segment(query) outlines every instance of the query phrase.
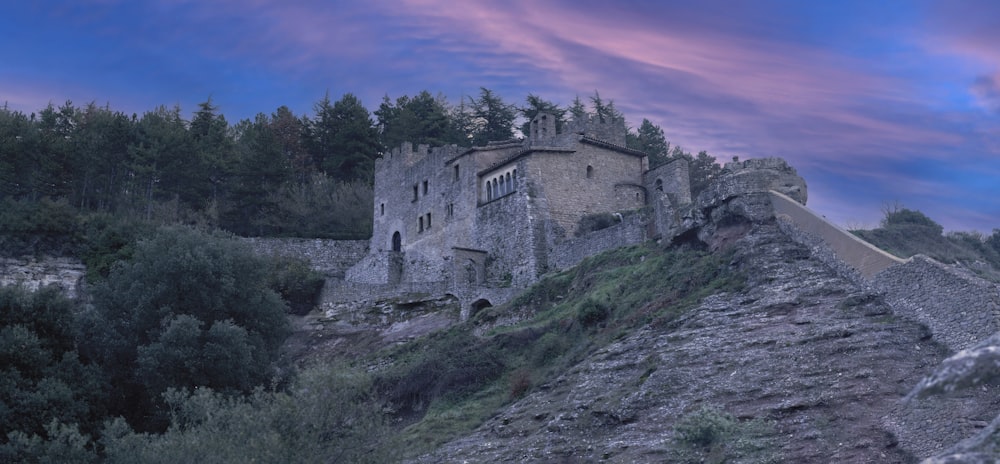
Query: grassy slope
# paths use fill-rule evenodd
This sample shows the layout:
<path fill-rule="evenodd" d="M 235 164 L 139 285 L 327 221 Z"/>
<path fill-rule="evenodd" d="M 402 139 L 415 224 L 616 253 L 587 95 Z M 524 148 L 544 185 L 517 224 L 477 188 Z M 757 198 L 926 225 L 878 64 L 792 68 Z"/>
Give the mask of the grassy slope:
<path fill-rule="evenodd" d="M 743 287 L 744 278 L 732 270 L 730 254 L 715 254 L 689 249 L 662 249 L 652 243 L 607 252 L 589 259 L 572 269 L 547 276 L 510 304 L 480 311 L 467 323 L 379 354 L 394 360 L 391 368 L 379 374 L 376 383 L 382 394 L 389 398 L 399 416 L 410 424 L 402 431 L 406 449 L 409 453 L 419 453 L 472 430 L 501 407 L 554 378 L 595 350 L 643 325 L 668 325 L 702 298 L 721 291 L 736 291 Z M 524 320 L 512 325 L 497 324 L 500 318 L 512 313 L 525 314 Z M 481 338 L 472 334 L 476 328 L 485 333 Z"/>

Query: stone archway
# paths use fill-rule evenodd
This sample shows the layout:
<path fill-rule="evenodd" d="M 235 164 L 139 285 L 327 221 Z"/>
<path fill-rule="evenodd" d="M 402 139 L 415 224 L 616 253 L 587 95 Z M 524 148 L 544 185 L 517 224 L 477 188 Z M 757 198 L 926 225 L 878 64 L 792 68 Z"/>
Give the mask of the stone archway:
<path fill-rule="evenodd" d="M 401 252 L 402 243 L 401 239 L 401 235 L 397 230 L 392 237 L 391 249 L 395 252 Z"/>
<path fill-rule="evenodd" d="M 471 303 L 469 317 L 473 316 L 480 311 L 488 307 L 492 307 L 492 303 L 487 299 L 481 298 Z"/>

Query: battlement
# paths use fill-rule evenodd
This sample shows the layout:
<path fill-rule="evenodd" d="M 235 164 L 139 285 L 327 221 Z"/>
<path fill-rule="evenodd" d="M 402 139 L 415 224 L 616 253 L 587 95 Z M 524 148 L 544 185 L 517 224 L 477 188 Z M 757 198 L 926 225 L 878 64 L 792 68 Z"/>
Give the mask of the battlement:
<path fill-rule="evenodd" d="M 575 118 L 567 123 L 566 133 L 577 134 L 604 141 L 617 145 L 624 146 L 626 143 L 626 128 L 624 118 L 602 118 L 596 115 L 586 115 L 580 118 Z"/>

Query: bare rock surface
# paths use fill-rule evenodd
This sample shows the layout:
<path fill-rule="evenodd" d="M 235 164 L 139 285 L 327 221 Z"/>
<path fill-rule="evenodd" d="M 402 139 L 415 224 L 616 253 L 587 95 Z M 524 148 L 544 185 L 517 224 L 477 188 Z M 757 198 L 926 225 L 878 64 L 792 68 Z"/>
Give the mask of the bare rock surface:
<path fill-rule="evenodd" d="M 761 419 L 768 422 L 769 458 L 775 462 L 915 462 L 941 452 L 962 439 L 983 431 L 1000 410 L 997 391 L 984 387 L 948 397 L 903 402 L 904 396 L 950 354 L 946 348 L 933 340 L 925 327 L 895 315 L 881 297 L 840 276 L 770 225 L 759 225 L 734 243 L 738 251 L 733 263 L 750 277 L 744 292 L 709 296 L 684 318 L 669 327 L 645 327 L 600 350 L 550 383 L 535 386 L 529 394 L 505 408 L 470 434 L 446 444 L 416 462 L 665 462 L 672 456 L 674 426 L 681 417 L 705 405 L 717 406 L 742 421 Z"/>

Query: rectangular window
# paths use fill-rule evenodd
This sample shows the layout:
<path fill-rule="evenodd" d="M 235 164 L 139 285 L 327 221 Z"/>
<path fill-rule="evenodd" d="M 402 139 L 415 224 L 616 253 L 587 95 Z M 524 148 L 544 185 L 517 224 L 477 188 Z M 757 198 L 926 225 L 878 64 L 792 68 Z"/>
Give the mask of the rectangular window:
<path fill-rule="evenodd" d="M 384 211 L 385 207 L 384 203 L 381 203 L 380 206 L 380 215 L 383 215 L 384 217 Z"/>
<path fill-rule="evenodd" d="M 428 191 L 428 181 L 426 180 L 424 181 L 423 182 L 423 194 L 426 195 L 427 195 Z"/>
<path fill-rule="evenodd" d="M 419 219 L 419 225 L 418 232 L 423 232 L 424 228 L 424 220 L 423 216 L 420 216 Z"/>
<path fill-rule="evenodd" d="M 415 184 L 413 186 L 413 196 L 412 201 L 417 201 L 418 197 L 418 186 L 419 185 Z"/>
<path fill-rule="evenodd" d="M 454 180 L 457 181 L 459 180 L 459 166 L 460 165 L 456 164 L 454 166 Z"/>
<path fill-rule="evenodd" d="M 431 228 L 431 213 L 427 213 L 427 218 L 426 225 L 428 229 Z"/>

